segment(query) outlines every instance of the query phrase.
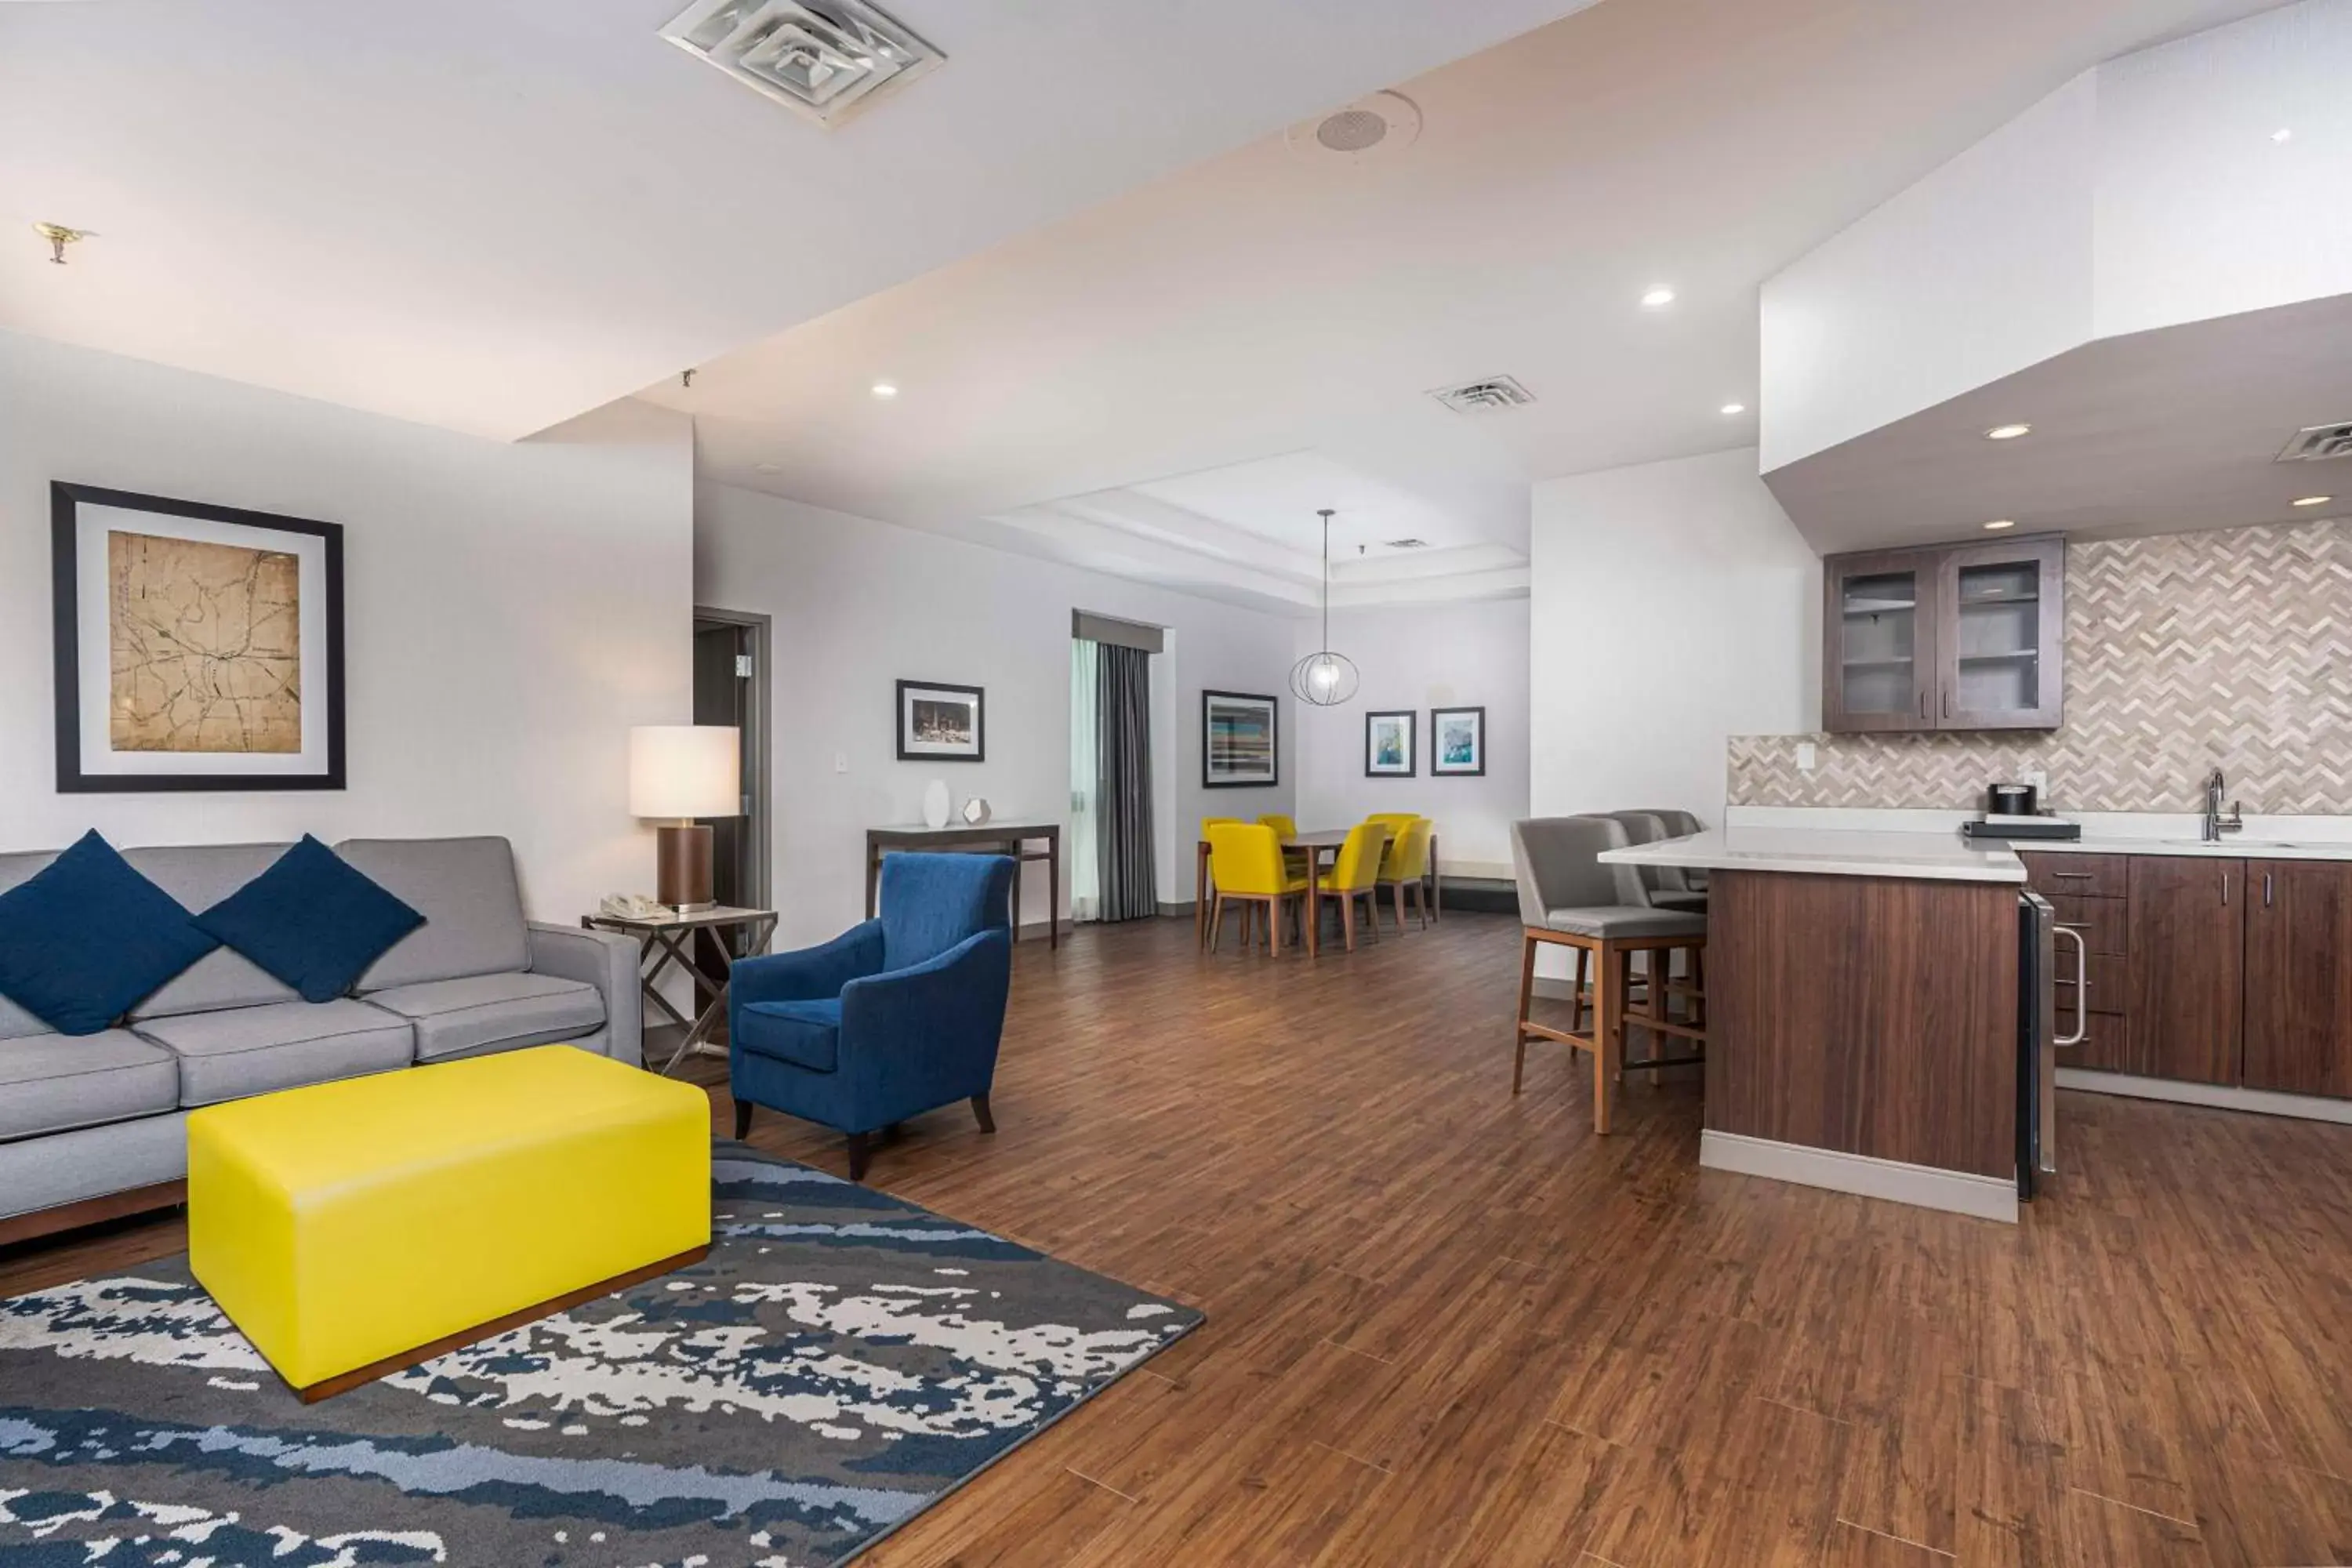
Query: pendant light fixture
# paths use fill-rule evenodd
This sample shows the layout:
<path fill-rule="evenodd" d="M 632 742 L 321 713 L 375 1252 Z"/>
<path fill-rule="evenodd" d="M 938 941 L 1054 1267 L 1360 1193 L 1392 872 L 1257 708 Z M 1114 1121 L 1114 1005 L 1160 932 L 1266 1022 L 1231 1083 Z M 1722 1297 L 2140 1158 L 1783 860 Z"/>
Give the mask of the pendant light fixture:
<path fill-rule="evenodd" d="M 1353 661 L 1329 648 L 1328 612 L 1329 528 L 1334 510 L 1318 509 L 1322 521 L 1322 647 L 1299 660 L 1291 671 L 1290 687 L 1300 700 L 1315 706 L 1330 707 L 1344 703 L 1355 695 L 1360 679 Z"/>

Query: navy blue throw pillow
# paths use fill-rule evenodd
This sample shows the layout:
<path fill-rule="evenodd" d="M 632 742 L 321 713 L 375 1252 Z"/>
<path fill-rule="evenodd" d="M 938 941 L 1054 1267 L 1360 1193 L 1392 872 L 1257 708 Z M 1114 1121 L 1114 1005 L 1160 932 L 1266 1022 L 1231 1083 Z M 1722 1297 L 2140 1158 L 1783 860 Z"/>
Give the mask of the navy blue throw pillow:
<path fill-rule="evenodd" d="M 185 909 L 128 863 L 93 829 L 37 874 L 0 897 L 0 992 L 63 1035 L 98 1034 L 217 945 L 215 938 L 199 930 Z"/>
<path fill-rule="evenodd" d="M 347 863 L 313 837 L 306 835 L 266 871 L 196 918 L 196 925 L 315 1004 L 345 994 L 375 959 L 425 921 L 425 917 Z"/>

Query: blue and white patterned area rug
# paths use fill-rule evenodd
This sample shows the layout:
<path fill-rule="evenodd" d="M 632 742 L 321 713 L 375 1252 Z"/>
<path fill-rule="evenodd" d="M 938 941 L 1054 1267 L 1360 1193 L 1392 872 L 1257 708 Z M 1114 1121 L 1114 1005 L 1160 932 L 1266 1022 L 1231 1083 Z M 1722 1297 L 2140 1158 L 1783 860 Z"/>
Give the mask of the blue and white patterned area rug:
<path fill-rule="evenodd" d="M 714 1162 L 714 1247 L 706 1261 L 306 1408 L 193 1281 L 180 1258 L 0 1302 L 0 1564 L 306 1568 L 421 1563 L 509 1568 L 814 1568 L 850 1557 L 1200 1323 L 1201 1314 L 829 1174 L 721 1142 Z"/>

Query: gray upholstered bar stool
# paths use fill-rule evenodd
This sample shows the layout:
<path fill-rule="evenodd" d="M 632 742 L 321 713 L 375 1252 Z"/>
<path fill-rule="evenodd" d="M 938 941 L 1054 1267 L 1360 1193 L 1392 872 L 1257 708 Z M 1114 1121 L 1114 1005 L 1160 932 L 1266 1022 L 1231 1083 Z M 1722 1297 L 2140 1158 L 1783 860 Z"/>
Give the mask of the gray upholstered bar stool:
<path fill-rule="evenodd" d="M 1632 842 L 1624 825 L 1608 816 L 1570 816 L 1514 823 L 1512 839 L 1523 924 L 1523 959 L 1515 1046 L 1513 1093 L 1521 1089 L 1527 1040 L 1531 1036 L 1557 1040 L 1593 1055 L 1595 1131 L 1608 1134 L 1614 1088 L 1624 1069 L 1648 1070 L 1704 1061 L 1703 1053 L 1626 1064 L 1622 1057 L 1633 953 L 1650 953 L 1654 965 L 1669 966 L 1673 952 L 1702 952 L 1707 929 L 1705 915 L 1653 907 L 1635 868 L 1602 864 L 1598 855 Z M 1547 943 L 1575 951 L 1579 1005 L 1566 1031 L 1530 1020 L 1537 952 Z M 1695 985 L 1666 984 L 1650 986 L 1647 1015 L 1633 1021 L 1657 1035 L 1705 1041 L 1703 1000 Z M 1672 996 L 1682 994 L 1693 1005 L 1686 1021 L 1672 1018 Z M 1589 967 L 1592 999 L 1589 1027 L 1581 1005 Z"/>
<path fill-rule="evenodd" d="M 1703 872 L 1695 873 L 1673 867 L 1641 867 L 1643 883 L 1654 907 L 1704 912 L 1706 906 Z M 1686 812 L 1662 809 L 1611 812 L 1604 815 L 1624 825 L 1633 844 L 1639 845 L 1694 835 L 1701 830 L 1696 816 Z"/>

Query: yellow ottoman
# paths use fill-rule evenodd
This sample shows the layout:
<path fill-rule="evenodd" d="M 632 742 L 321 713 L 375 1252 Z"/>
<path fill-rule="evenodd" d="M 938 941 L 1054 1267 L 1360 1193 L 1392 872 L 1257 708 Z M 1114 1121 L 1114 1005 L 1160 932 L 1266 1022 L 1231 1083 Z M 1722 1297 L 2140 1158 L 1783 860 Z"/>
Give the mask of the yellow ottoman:
<path fill-rule="evenodd" d="M 189 1261 L 196 1278 L 290 1385 L 313 1401 L 472 1341 L 698 1259 L 710 1243 L 710 1108 L 705 1091 L 561 1044 L 328 1083 L 197 1110 L 187 1121 Z"/>

